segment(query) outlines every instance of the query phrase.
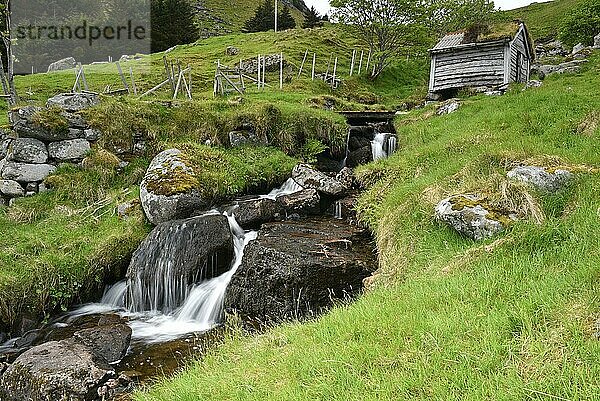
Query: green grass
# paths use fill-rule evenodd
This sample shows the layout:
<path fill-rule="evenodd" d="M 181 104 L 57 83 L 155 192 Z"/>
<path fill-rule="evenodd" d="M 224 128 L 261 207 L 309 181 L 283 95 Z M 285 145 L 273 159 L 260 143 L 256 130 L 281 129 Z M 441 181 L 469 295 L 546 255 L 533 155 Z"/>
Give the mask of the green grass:
<path fill-rule="evenodd" d="M 508 20 L 518 19 L 524 21 L 527 25 L 534 40 L 543 40 L 556 38 L 561 23 L 567 14 L 580 4 L 583 0 L 555 0 L 550 2 L 545 2 L 535 3 L 518 9 L 501 12 L 500 18 Z"/>
<path fill-rule="evenodd" d="M 498 191 L 510 166 L 526 161 L 548 164 L 600 166 L 599 129 L 587 135 L 577 133 L 577 126 L 600 105 L 600 95 L 597 90 L 600 59 L 597 53 L 583 74 L 547 78 L 543 87 L 522 92 L 519 86 L 503 97 L 477 97 L 466 100 L 460 110 L 450 116 L 432 116 L 428 108 L 397 119 L 401 150 L 390 159 L 362 167 L 357 174 L 370 188 L 360 199 L 359 214 L 376 232 L 381 267 L 372 288 L 355 303 L 338 307 L 316 321 L 281 325 L 256 336 L 235 335 L 179 375 L 161 381 L 133 397 L 137 400 L 282 400 L 395 400 L 400 399 L 489 400 L 593 400 L 598 399 L 600 366 L 597 359 L 600 343 L 594 336 L 594 322 L 599 316 L 598 292 L 600 259 L 598 218 L 600 175 L 579 173 L 574 186 L 556 197 L 531 193 L 545 216 L 542 225 L 526 220 L 516 224 L 503 236 L 476 244 L 433 220 L 433 207 L 446 195 L 475 190 L 487 193 Z"/>
<path fill-rule="evenodd" d="M 37 319 L 78 302 L 89 301 L 100 295 L 105 282 L 115 282 L 123 277 L 131 255 L 152 228 L 145 222 L 141 207 L 137 206 L 131 217 L 124 220 L 115 215 L 118 203 L 137 200 L 140 182 L 148 165 L 148 158 L 133 159 L 125 171 L 117 171 L 113 156 L 99 148 L 84 162 L 85 168 L 65 165 L 45 180 L 52 190 L 34 197 L 18 199 L 11 208 L 0 208 L 0 225 L 3 234 L 0 240 L 0 329 L 8 331 L 23 316 Z M 176 142 L 169 145 L 177 146 L 189 155 L 197 174 L 199 191 L 210 205 L 242 194 L 269 189 L 281 184 L 289 175 L 297 160 L 274 148 L 256 147 L 229 149 L 200 145 L 196 142 Z M 167 143 L 154 145 L 153 149 L 164 149 Z"/>
<path fill-rule="evenodd" d="M 179 60 L 184 67 L 191 65 L 194 97 L 198 103 L 213 102 L 213 83 L 217 60 L 226 65 L 234 66 L 242 59 L 254 58 L 260 55 L 282 53 L 289 66 L 284 70 L 285 80 L 283 90 L 279 90 L 279 73 L 267 73 L 267 82 L 271 87 L 262 92 L 246 80 L 248 89 L 243 104 L 262 102 L 287 103 L 291 109 L 299 104 L 315 108 L 321 107 L 318 100 L 323 96 L 330 96 L 336 100 L 336 110 L 350 110 L 394 108 L 409 98 L 426 91 L 428 72 L 428 61 L 421 59 L 400 59 L 376 82 L 367 79 L 364 66 L 361 77 L 349 77 L 352 49 L 360 49 L 359 41 L 350 33 L 336 26 L 329 25 L 323 28 L 309 30 L 297 29 L 278 33 L 270 32 L 247 34 L 234 34 L 206 39 L 190 45 L 179 46 L 168 54 L 169 60 Z M 15 82 L 22 104 L 43 104 L 49 97 L 72 90 L 75 79 L 74 70 L 15 77 Z M 137 87 L 140 93 L 148 90 L 164 80 L 163 53 L 143 57 L 140 61 L 121 62 L 124 71 L 133 70 Z M 123 87 L 114 64 L 84 66 L 90 91 L 104 92 L 108 86 L 112 91 Z M 302 75 L 298 80 L 297 75 L 306 49 L 316 54 L 316 73 L 325 73 L 329 65 L 330 75 L 333 71 L 335 57 L 338 57 L 337 75 L 342 77 L 345 83 L 339 90 L 333 90 L 320 80 L 311 81 L 312 53 L 304 66 Z M 165 89 L 142 100 L 147 101 L 155 100 L 164 101 L 170 100 L 170 93 Z M 240 54 L 234 57 L 225 55 L 226 48 L 233 45 L 240 49 Z M 365 52 L 363 62 L 366 66 L 367 53 Z M 175 104 L 186 103 L 178 100 Z M 357 61 L 354 69 L 359 69 Z"/>

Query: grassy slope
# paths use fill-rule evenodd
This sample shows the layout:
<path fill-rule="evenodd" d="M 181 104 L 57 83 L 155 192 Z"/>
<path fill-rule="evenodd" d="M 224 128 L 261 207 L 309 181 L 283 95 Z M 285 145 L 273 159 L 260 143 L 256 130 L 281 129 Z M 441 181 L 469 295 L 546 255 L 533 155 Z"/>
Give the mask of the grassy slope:
<path fill-rule="evenodd" d="M 518 19 L 524 21 L 527 25 L 534 40 L 552 38 L 556 37 L 561 22 L 565 15 L 581 2 L 581 0 L 554 0 L 554 1 L 542 3 L 535 3 L 518 9 L 505 11 L 501 13 L 501 18 L 508 19 Z"/>
<path fill-rule="evenodd" d="M 350 63 L 353 48 L 359 48 L 357 39 L 334 25 L 319 29 L 307 30 L 300 29 L 283 32 L 276 35 L 272 32 L 249 34 L 235 34 L 207 39 L 191 45 L 179 46 L 168 55 L 170 60 L 179 60 L 183 66 L 191 65 L 195 100 L 200 102 L 211 100 L 216 61 L 220 60 L 222 64 L 234 65 L 241 59 L 253 58 L 260 54 L 272 54 L 283 52 L 285 60 L 292 66 L 292 71 L 285 70 L 286 80 L 283 91 L 278 91 L 278 73 L 272 73 L 267 75 L 267 83 L 276 87 L 260 92 L 248 82 L 247 102 L 263 101 L 311 105 L 310 98 L 326 95 L 340 98 L 340 106 L 352 109 L 367 107 L 358 103 L 366 97 L 370 103 L 380 103 L 394 108 L 418 88 L 420 93 L 425 91 L 427 77 L 427 62 L 422 60 L 400 61 L 394 66 L 375 84 L 362 76 L 349 78 Z M 16 85 L 23 102 L 42 102 L 60 92 L 70 91 L 74 83 L 74 71 L 64 71 L 55 73 L 16 77 Z M 144 57 L 141 61 L 122 62 L 125 71 L 132 67 L 139 92 L 149 90 L 164 79 L 163 53 Z M 306 49 L 317 54 L 316 73 L 325 73 L 331 56 L 339 57 L 337 72 L 347 83 L 338 91 L 333 91 L 322 82 L 309 80 L 311 59 L 306 63 L 302 77 L 288 82 L 288 78 L 296 77 Z M 102 92 L 108 85 L 113 89 L 122 87 L 115 65 L 85 66 L 87 79 L 91 90 Z M 240 48 L 240 55 L 232 57 L 225 55 L 225 48 L 232 45 Z M 143 100 L 170 99 L 166 89 Z M 330 74 L 333 69 L 333 60 L 330 67 Z"/>
<path fill-rule="evenodd" d="M 310 31 L 298 30 L 281 33 L 276 38 L 272 32 L 247 35 L 238 34 L 210 39 L 193 45 L 179 47 L 169 55 L 193 66 L 195 102 L 176 102 L 177 107 L 166 107 L 159 101 L 169 99 L 166 92 L 147 100 L 160 100 L 153 103 L 132 99 L 107 99 L 87 116 L 90 122 L 105 133 L 100 145 L 107 149 L 130 144 L 132 135 L 141 132 L 151 138 L 148 157 L 136 158 L 128 170 L 119 174 L 112 170 L 63 170 L 50 180 L 55 186 L 56 191 L 29 199 L 21 199 L 9 210 L 0 210 L 0 228 L 8 234 L 0 237 L 0 327 L 13 322 L 20 313 L 29 311 L 35 314 L 74 302 L 79 290 L 88 284 L 92 287 L 101 281 L 106 271 L 117 269 L 149 230 L 139 213 L 131 220 L 123 223 L 114 216 L 115 206 L 121 201 L 135 199 L 140 180 L 151 156 L 166 147 L 184 147 L 194 153 L 199 165 L 208 168 L 208 178 L 201 189 L 216 201 L 253 189 L 278 185 L 284 175 L 283 168 L 291 169 L 293 160 L 274 149 L 260 151 L 253 155 L 239 155 L 228 150 L 207 148 L 195 145 L 209 140 L 218 146 L 227 142 L 227 133 L 242 124 L 250 122 L 277 147 L 296 157 L 310 158 L 310 141 L 318 140 L 340 147 L 346 136 L 346 124 L 341 116 L 321 109 L 323 95 L 338 99 L 338 107 L 359 108 L 367 106 L 355 103 L 364 99 L 395 105 L 413 94 L 414 88 L 425 84 L 426 74 L 423 60 L 397 64 L 376 85 L 361 77 L 353 77 L 344 88 L 334 93 L 321 82 L 311 82 L 307 75 L 286 85 L 283 91 L 274 89 L 263 92 L 251 88 L 241 104 L 224 99 L 212 100 L 212 79 L 215 59 L 232 64 L 237 59 L 224 57 L 224 49 L 231 44 L 242 49 L 241 57 L 284 51 L 287 60 L 299 67 L 305 49 L 309 47 L 318 54 L 317 71 L 324 72 L 330 53 L 341 52 L 337 73 L 348 75 L 350 54 L 345 54 L 356 42 L 349 35 L 333 27 Z M 24 103 L 42 103 L 49 97 L 69 89 L 74 80 L 72 71 L 17 77 L 16 85 Z M 125 69 L 133 66 L 139 90 L 152 88 L 161 78 L 161 55 L 152 55 L 139 62 L 123 63 Z M 92 90 L 102 91 L 106 85 L 119 86 L 115 67 L 110 65 L 86 66 L 87 79 Z M 394 81 L 395 77 L 403 77 L 403 85 L 389 85 L 378 99 L 373 92 Z M 270 83 L 277 81 L 275 75 L 270 75 Z M 223 162 L 228 168 L 220 169 Z"/>
<path fill-rule="evenodd" d="M 217 16 L 225 21 L 229 24 L 227 28 L 235 32 L 240 32 L 246 21 L 252 17 L 261 1 L 251 0 L 237 0 L 225 2 L 221 0 L 204 0 L 204 6 L 212 11 L 212 14 Z M 289 8 L 296 22 L 298 28 L 301 26 L 304 20 L 303 14 L 295 8 Z M 283 8 L 283 3 L 279 0 L 279 7 Z"/>
<path fill-rule="evenodd" d="M 438 399 L 451 400 L 512 399 L 597 399 L 600 343 L 594 338 L 594 322 L 598 315 L 598 293 L 600 177 L 596 174 L 580 174 L 575 186 L 559 196 L 537 196 L 547 218 L 542 225 L 521 221 L 502 237 L 480 244 L 467 240 L 432 220 L 433 206 L 446 195 L 465 190 L 489 190 L 498 186 L 510 165 L 529 158 L 558 163 L 550 154 L 562 158 L 562 163 L 600 165 L 599 129 L 582 136 L 574 129 L 600 102 L 600 95 L 597 90 L 600 59 L 597 53 L 586 73 L 549 78 L 542 88 L 522 92 L 517 88 L 503 97 L 484 97 L 468 100 L 459 111 L 449 116 L 426 118 L 428 109 L 397 121 L 402 149 L 390 159 L 363 167 L 359 173 L 363 181 L 374 184 L 361 200 L 360 215 L 375 229 L 382 258 L 380 283 L 386 283 L 347 307 L 340 307 L 316 321 L 306 324 L 286 324 L 254 338 L 234 337 L 185 372 L 135 396 L 136 400 L 195 400 L 199 399 L 240 400 L 287 399 L 291 400 Z"/>

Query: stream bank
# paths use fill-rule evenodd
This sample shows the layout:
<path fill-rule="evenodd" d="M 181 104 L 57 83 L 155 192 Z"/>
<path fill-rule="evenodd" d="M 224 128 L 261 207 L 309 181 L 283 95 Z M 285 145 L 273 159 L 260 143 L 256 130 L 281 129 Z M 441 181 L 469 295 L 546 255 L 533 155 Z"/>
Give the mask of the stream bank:
<path fill-rule="evenodd" d="M 292 173 L 292 178 L 279 189 L 260 197 L 242 198 L 209 211 L 190 212 L 191 217 L 159 223 L 134 255 L 127 273 L 127 279 L 108 288 L 100 303 L 85 306 L 53 320 L 49 325 L 9 341 L 0 351 L 4 360 L 2 382 L 8 400 L 52 396 L 63 390 L 75 395 L 73 399 L 99 399 L 128 391 L 135 382 L 143 381 L 158 373 L 167 374 L 177 369 L 184 355 L 198 356 L 198 351 L 218 341 L 218 331 L 213 330 L 224 322 L 224 308 L 250 319 L 271 322 L 315 316 L 340 301 L 348 300 L 360 293 L 363 280 L 377 269 L 376 256 L 368 233 L 344 220 L 343 204 L 348 218 L 356 188 L 348 168 L 337 174 L 324 174 L 306 165 L 298 165 Z M 90 362 L 70 376 L 38 363 L 42 354 L 60 354 L 60 349 L 73 344 L 88 356 Z M 90 329 L 110 332 L 104 341 L 126 344 L 120 359 L 111 361 L 97 350 L 98 346 L 77 342 L 81 331 Z M 86 378 L 79 387 L 74 387 L 75 377 Z M 113 330 L 117 327 L 130 327 L 131 332 Z M 280 270 L 271 268 L 280 264 Z M 374 146 L 382 145 L 374 140 Z"/>

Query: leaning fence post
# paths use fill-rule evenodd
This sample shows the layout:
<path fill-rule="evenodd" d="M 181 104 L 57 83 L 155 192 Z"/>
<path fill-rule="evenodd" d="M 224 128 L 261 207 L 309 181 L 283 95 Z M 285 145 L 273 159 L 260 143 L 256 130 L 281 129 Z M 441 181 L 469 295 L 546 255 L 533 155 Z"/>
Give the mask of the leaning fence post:
<path fill-rule="evenodd" d="M 356 54 L 356 49 L 354 49 L 352 55 L 351 65 L 350 70 L 350 76 L 354 75 L 353 74 L 355 60 Z"/>

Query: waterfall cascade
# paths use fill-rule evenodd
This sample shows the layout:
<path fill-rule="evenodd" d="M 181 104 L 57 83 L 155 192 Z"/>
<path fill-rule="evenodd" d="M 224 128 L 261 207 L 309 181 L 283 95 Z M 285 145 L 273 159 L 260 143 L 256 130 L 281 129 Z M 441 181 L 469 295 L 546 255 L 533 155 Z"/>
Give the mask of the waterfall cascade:
<path fill-rule="evenodd" d="M 387 133 L 376 133 L 374 140 L 371 143 L 372 156 L 374 161 L 390 157 L 397 149 L 397 138 L 393 134 Z"/>
<path fill-rule="evenodd" d="M 337 219 L 343 219 L 343 215 L 342 210 L 343 206 L 341 201 L 337 201 L 335 202 L 335 206 L 334 217 Z"/>
<path fill-rule="evenodd" d="M 246 245 L 257 237 L 258 233 L 254 231 L 245 231 L 237 222 L 233 214 L 225 213 L 233 239 L 234 257 L 229 269 L 225 273 L 210 279 L 202 281 L 203 273 L 191 280 L 174 273 L 173 260 L 167 246 L 158 258 L 159 266 L 152 285 L 141 285 L 142 279 L 139 275 L 128 280 L 121 281 L 106 289 L 100 303 L 85 305 L 70 314 L 74 316 L 114 311 L 129 318 L 129 324 L 133 330 L 133 338 L 150 343 L 168 341 L 187 333 L 205 331 L 213 327 L 221 321 L 223 316 L 223 303 L 227 287 L 242 261 Z M 292 179 L 288 179 L 282 187 L 260 197 L 274 199 L 279 196 L 294 193 L 303 189 Z M 215 269 L 209 265 L 216 264 L 216 259 L 210 259 L 203 271 Z M 211 210 L 207 215 L 214 215 L 219 213 Z M 179 233 L 173 231 L 174 236 Z"/>

